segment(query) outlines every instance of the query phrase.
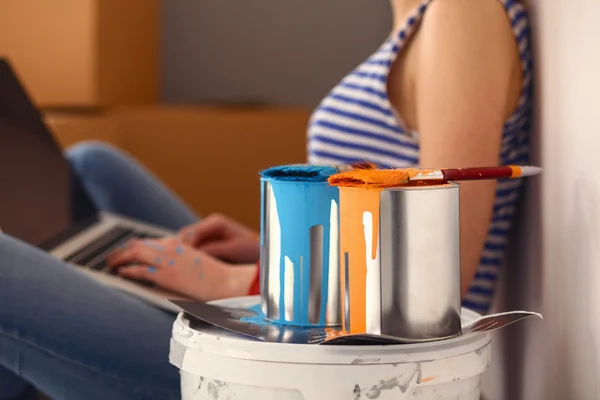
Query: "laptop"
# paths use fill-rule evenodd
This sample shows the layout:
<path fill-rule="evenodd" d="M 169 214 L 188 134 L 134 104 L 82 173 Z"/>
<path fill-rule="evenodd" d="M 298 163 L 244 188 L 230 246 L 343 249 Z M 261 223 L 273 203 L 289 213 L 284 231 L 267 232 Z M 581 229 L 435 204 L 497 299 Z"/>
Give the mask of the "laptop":
<path fill-rule="evenodd" d="M 99 210 L 95 207 L 82 184 L 72 171 L 59 146 L 43 120 L 43 116 L 35 107 L 6 59 L 0 57 L 0 186 L 0 231 L 46 251 L 56 257 L 69 263 L 100 282 L 114 287 L 164 310 L 176 312 L 181 310 L 166 299 L 181 297 L 144 282 L 129 280 L 116 275 L 106 264 L 107 256 L 116 248 L 127 241 L 138 238 L 158 238 L 173 234 L 167 229 Z"/>

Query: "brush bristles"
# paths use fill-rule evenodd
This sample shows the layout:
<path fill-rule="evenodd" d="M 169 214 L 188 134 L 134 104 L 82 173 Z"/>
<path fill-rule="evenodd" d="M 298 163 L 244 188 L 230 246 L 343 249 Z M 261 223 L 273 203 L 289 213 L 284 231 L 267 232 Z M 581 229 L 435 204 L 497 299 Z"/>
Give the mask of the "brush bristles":
<path fill-rule="evenodd" d="M 407 185 L 409 182 L 409 173 L 403 170 L 393 169 L 389 170 L 371 169 L 356 169 L 354 170 L 335 174 L 329 177 L 328 183 L 333 186 L 349 187 L 368 188 L 387 188 Z"/>
<path fill-rule="evenodd" d="M 537 175 L 541 173 L 542 169 L 543 168 L 532 166 L 520 166 L 520 177 L 525 177 Z"/>

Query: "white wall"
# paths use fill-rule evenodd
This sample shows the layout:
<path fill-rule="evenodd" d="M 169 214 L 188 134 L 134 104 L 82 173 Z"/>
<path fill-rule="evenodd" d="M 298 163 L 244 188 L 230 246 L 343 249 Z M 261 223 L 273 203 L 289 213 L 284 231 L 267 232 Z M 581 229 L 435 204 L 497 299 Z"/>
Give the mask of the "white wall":
<path fill-rule="evenodd" d="M 519 238 L 521 243 L 515 250 L 513 261 L 505 277 L 505 289 L 517 290 L 518 295 L 504 293 L 503 308 L 524 308 L 543 312 L 545 318 L 543 322 L 527 321 L 504 331 L 497 343 L 506 363 L 503 371 L 496 365 L 488 385 L 491 399 L 526 400 L 577 400 L 600 399 L 600 175 L 598 171 L 600 154 L 600 0 L 531 0 L 530 8 L 532 13 L 537 54 L 537 106 L 536 158 L 544 167 L 543 177 L 530 181 Z"/>

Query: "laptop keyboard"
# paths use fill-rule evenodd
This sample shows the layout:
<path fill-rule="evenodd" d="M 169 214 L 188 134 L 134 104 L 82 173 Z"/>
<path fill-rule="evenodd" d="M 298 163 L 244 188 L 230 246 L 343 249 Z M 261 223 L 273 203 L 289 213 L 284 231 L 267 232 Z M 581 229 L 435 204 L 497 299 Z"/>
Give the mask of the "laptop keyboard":
<path fill-rule="evenodd" d="M 109 255 L 119 246 L 133 239 L 158 238 L 157 236 L 123 227 L 114 227 L 102 236 L 80 250 L 66 258 L 65 261 L 87 267 L 94 270 L 101 271 L 106 269 L 107 265 L 106 261 Z M 116 274 L 116 270 L 110 270 L 109 273 Z"/>

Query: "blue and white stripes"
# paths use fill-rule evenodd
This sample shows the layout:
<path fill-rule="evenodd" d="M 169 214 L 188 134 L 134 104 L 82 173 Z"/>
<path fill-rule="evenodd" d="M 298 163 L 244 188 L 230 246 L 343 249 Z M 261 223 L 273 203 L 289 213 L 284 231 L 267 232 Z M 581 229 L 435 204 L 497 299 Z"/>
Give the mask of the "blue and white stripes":
<path fill-rule="evenodd" d="M 407 131 L 394 111 L 387 95 L 386 82 L 391 65 L 422 17 L 432 0 L 425 0 L 408 19 L 400 31 L 387 41 L 368 59 L 339 83 L 317 108 L 310 121 L 308 146 L 309 162 L 315 164 L 334 164 L 366 161 L 389 167 L 405 167 L 419 165 L 419 144 L 418 135 Z M 506 180 L 498 183 L 493 215 L 485 245 L 474 281 L 464 302 L 464 306 L 483 313 L 488 311 L 493 295 L 496 280 L 503 262 L 512 221 L 521 185 L 520 180 Z M 504 0 L 503 4 L 511 21 L 521 58 L 523 75 L 522 93 L 518 107 L 504 125 L 504 132 L 499 160 L 499 164 L 527 164 L 529 160 L 529 133 L 532 87 L 532 62 L 527 11 L 517 0 Z"/>

